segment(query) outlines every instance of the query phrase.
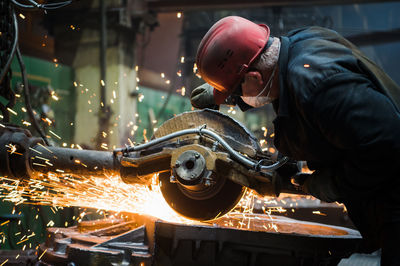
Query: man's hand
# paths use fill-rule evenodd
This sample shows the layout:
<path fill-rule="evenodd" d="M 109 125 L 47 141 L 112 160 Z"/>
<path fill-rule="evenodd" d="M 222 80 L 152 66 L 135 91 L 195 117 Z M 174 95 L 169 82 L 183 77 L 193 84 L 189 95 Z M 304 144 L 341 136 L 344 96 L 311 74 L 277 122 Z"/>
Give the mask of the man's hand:
<path fill-rule="evenodd" d="M 289 180 L 296 175 L 299 171 L 297 164 L 297 163 L 295 160 L 289 159 L 290 160 L 276 170 L 277 174 L 282 178 Z M 281 155 L 278 155 L 278 159 L 279 157 Z"/>
<path fill-rule="evenodd" d="M 210 85 L 206 83 L 204 83 L 193 90 L 191 94 L 191 103 L 193 107 L 201 109 L 208 108 L 218 110 L 219 106 L 215 103 L 214 96 L 214 88 Z"/>
<path fill-rule="evenodd" d="M 330 169 L 315 170 L 312 174 L 300 174 L 297 176 L 295 178 L 302 187 L 303 191 L 321 200 L 326 202 L 330 202 L 341 201 L 342 196 L 336 182 L 335 177 L 335 173 Z"/>

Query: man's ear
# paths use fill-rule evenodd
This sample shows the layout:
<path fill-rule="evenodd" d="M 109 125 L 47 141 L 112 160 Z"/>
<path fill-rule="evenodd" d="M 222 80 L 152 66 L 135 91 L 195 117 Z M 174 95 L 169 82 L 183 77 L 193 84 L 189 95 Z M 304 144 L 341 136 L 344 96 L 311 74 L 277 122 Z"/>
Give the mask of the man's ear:
<path fill-rule="evenodd" d="M 243 96 L 254 96 L 258 95 L 263 86 L 263 81 L 261 73 L 257 71 L 253 71 L 246 73 L 244 77 L 244 81 L 241 84 Z"/>

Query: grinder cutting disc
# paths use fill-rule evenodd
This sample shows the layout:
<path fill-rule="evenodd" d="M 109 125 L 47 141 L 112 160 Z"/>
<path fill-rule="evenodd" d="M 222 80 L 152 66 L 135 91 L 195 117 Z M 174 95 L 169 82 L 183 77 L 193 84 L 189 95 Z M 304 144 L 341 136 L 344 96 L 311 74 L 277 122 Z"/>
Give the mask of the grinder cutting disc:
<path fill-rule="evenodd" d="M 202 186 L 192 189 L 177 182 L 171 184 L 170 179 L 172 171 L 159 173 L 159 178 L 161 191 L 166 201 L 175 211 L 188 218 L 203 221 L 215 219 L 225 214 L 235 207 L 245 191 L 245 187 L 235 183 L 224 176 L 221 176 L 217 173 L 213 173 L 213 179 L 215 182 L 210 186 Z M 262 151 L 257 140 L 249 131 L 238 122 L 230 117 L 216 111 L 206 109 L 199 111 L 187 112 L 179 115 L 167 121 L 161 125 L 152 138 L 158 138 L 177 131 L 206 125 L 206 128 L 219 134 L 232 148 L 251 157 Z M 194 136 L 186 136 L 186 141 L 191 139 Z"/>
<path fill-rule="evenodd" d="M 178 183 L 171 183 L 170 180 L 171 173 L 165 172 L 160 174 L 159 177 L 161 191 L 167 203 L 178 213 L 190 219 L 202 221 L 213 220 L 225 214 L 235 207 L 245 191 L 245 188 L 223 177 L 218 177 L 217 184 L 200 191 L 190 191 Z"/>

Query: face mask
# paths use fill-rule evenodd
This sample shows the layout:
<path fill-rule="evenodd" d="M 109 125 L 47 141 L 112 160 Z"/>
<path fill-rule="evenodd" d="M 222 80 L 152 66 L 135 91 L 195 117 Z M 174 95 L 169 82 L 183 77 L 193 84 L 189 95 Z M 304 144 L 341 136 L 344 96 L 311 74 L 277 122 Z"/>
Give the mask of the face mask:
<path fill-rule="evenodd" d="M 271 89 L 276 68 L 277 68 L 277 63 L 268 81 L 265 86 L 260 93 L 256 96 L 241 96 L 241 97 L 245 103 L 253 107 L 257 108 L 270 103 L 275 99 L 270 98 Z M 268 88 L 268 90 L 269 90 L 266 96 L 262 96 Z"/>

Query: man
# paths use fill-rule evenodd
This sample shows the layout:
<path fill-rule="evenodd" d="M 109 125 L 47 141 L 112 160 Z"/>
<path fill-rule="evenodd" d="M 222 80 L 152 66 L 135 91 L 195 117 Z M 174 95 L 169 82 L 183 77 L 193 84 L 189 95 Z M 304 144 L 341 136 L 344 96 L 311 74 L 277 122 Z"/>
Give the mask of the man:
<path fill-rule="evenodd" d="M 367 58 L 352 44 L 334 31 L 318 27 L 312 27 L 292 31 L 286 37 L 274 38 L 266 25 L 258 25 L 240 17 L 232 16 L 221 19 L 206 34 L 199 45 L 196 62 L 200 75 L 208 83 L 193 90 L 191 100 L 193 106 L 199 108 L 212 108 L 225 103 L 236 104 L 243 110 L 255 108 L 272 103 L 277 116 L 274 121 L 275 133 L 275 146 L 282 154 L 296 160 L 307 161 L 309 167 L 315 171 L 302 185 L 307 192 L 327 202 L 339 201 L 345 204 L 351 218 L 365 240 L 367 251 L 372 251 L 382 247 L 382 265 L 400 265 L 400 190 L 400 88 L 374 63 Z"/>

